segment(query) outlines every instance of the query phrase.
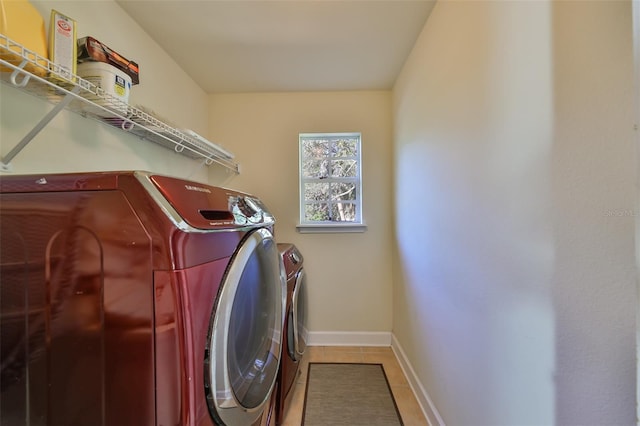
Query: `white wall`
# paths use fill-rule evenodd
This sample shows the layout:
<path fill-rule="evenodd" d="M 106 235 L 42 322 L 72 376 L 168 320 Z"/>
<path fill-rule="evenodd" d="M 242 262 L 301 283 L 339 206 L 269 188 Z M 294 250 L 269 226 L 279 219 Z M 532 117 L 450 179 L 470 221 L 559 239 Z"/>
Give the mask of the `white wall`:
<path fill-rule="evenodd" d="M 574 5 L 558 1 L 553 7 L 554 61 L 554 101 L 555 117 L 552 173 L 556 260 L 553 283 L 554 310 L 556 315 L 555 339 L 556 361 L 556 420 L 561 424 L 573 423 L 592 424 L 632 424 L 635 419 L 635 316 L 637 303 L 635 258 L 634 253 L 635 177 L 636 169 L 633 133 L 633 82 L 631 2 L 581 2 Z"/>
<path fill-rule="evenodd" d="M 231 182 L 234 188 L 259 195 L 277 217 L 276 234 L 277 241 L 295 243 L 303 254 L 308 278 L 310 306 L 308 327 L 311 332 L 391 332 L 391 260 L 390 256 L 392 220 L 391 197 L 391 92 L 364 92 L 285 93 L 215 94 L 210 97 L 210 135 L 232 148 L 241 166 L 241 174 Z M 368 227 L 367 232 L 351 234 L 299 234 L 296 230 L 299 209 L 298 184 L 298 134 L 305 132 L 347 132 L 362 132 L 363 189 L 364 219 Z"/>
<path fill-rule="evenodd" d="M 635 95 L 635 145 L 640 147 L 640 2 L 632 2 L 633 24 L 634 56 L 634 73 Z M 640 424 L 640 315 L 637 314 L 640 312 L 640 299 L 638 297 L 636 311 L 636 351 L 637 349 L 636 394 L 637 424 Z M 635 217 L 636 265 L 636 269 L 640 271 L 640 251 L 638 248 L 640 241 L 640 215 L 636 214 Z M 640 166 L 640 150 L 636 149 L 636 184 L 640 189 L 640 176 L 637 171 Z M 640 212 L 640 198 L 636 194 L 636 212 Z"/>
<path fill-rule="evenodd" d="M 393 322 L 394 334 L 445 423 L 452 425 L 629 424 L 635 423 L 635 338 L 634 191 L 635 171 L 632 120 L 631 27 L 630 2 L 438 2 L 394 87 L 396 251 Z"/>
<path fill-rule="evenodd" d="M 48 28 L 50 9 L 55 9 L 75 19 L 78 24 L 78 37 L 92 36 L 140 65 L 140 84 L 132 87 L 130 105 L 144 105 L 180 127 L 190 128 L 206 136 L 208 128 L 207 96 L 153 40 L 113 1 L 47 1 L 32 1 L 44 19 Z M 12 174 L 80 171 L 141 169 L 204 181 L 209 178 L 206 168 L 199 168 L 199 161 L 180 156 L 167 149 L 86 119 L 64 110 L 12 161 Z M 39 120 L 53 107 L 49 104 L 25 94 L 4 83 L 0 87 L 0 154 L 5 156 Z"/>

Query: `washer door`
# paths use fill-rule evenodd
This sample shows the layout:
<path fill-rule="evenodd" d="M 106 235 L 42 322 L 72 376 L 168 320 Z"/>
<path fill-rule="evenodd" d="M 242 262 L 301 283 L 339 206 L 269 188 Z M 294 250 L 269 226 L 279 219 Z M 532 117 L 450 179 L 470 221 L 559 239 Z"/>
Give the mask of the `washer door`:
<path fill-rule="evenodd" d="M 289 340 L 290 355 L 294 360 L 299 361 L 302 357 L 306 349 L 306 337 L 307 307 L 306 273 L 302 268 L 296 276 L 296 282 L 293 293 L 291 308 L 291 318 L 293 323 L 293 327 L 289 327 L 290 335 L 293 339 L 293 344 Z"/>
<path fill-rule="evenodd" d="M 272 235 L 267 229 L 259 229 L 248 235 L 232 259 L 225 275 L 212 317 L 205 356 L 205 390 L 210 414 L 217 423 L 231 426 L 238 425 L 250 425 L 259 418 L 268 402 L 275 383 L 281 350 L 283 307 L 283 290 L 286 286 L 279 253 Z"/>

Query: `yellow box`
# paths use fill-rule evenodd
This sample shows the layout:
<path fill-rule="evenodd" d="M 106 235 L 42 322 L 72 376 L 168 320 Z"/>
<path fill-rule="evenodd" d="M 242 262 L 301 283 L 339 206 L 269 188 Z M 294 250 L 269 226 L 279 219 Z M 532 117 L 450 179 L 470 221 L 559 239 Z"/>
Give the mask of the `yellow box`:
<path fill-rule="evenodd" d="M 25 66 L 26 70 L 40 76 L 47 75 L 47 64 L 46 59 L 48 59 L 46 33 L 43 18 L 40 14 L 28 0 L 0 0 L 0 33 L 17 44 L 0 42 L 0 58 L 12 64 L 20 65 L 24 55 L 32 62 Z M 5 72 L 13 70 L 8 67 L 0 67 L 0 71 Z M 23 46 L 25 50 L 18 45 Z"/>
<path fill-rule="evenodd" d="M 51 65 L 51 79 L 60 79 L 75 82 L 77 55 L 77 46 L 76 21 L 61 13 L 52 9 L 49 33 L 49 48 Z"/>

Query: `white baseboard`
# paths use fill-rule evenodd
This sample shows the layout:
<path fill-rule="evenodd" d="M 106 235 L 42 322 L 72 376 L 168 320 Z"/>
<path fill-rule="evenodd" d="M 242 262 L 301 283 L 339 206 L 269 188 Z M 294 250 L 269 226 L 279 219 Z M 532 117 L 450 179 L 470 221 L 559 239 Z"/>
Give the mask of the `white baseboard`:
<path fill-rule="evenodd" d="M 414 394 L 416 397 L 430 426 L 445 426 L 444 422 L 433 402 L 429 396 L 426 390 L 417 376 L 400 344 L 393 333 L 391 339 L 391 347 L 395 354 Z"/>
<path fill-rule="evenodd" d="M 391 332 L 308 332 L 308 337 L 307 344 L 310 346 L 391 346 Z"/>

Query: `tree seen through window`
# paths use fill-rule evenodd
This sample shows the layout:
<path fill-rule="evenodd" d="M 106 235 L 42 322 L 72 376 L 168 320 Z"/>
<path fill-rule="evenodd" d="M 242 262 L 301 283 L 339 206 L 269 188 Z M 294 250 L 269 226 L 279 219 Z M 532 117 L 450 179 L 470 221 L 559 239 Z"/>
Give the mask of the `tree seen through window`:
<path fill-rule="evenodd" d="M 360 141 L 361 137 L 359 133 L 344 133 L 340 134 L 300 134 L 300 143 L 301 223 L 327 223 L 342 222 L 361 223 L 361 205 L 360 182 L 361 177 L 360 152 Z"/>

